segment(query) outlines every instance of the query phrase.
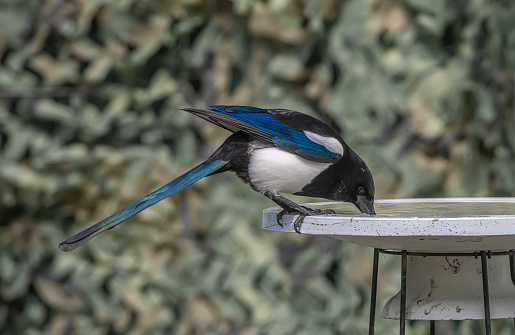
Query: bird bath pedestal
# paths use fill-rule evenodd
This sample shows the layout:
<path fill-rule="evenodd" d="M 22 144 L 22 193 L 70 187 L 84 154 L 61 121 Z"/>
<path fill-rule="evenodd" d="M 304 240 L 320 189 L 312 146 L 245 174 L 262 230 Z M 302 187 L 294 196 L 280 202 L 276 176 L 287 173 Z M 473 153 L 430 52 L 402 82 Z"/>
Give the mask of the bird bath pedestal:
<path fill-rule="evenodd" d="M 401 273 L 401 291 L 387 302 L 380 317 L 400 320 L 400 333 L 404 334 L 406 320 L 431 320 L 431 334 L 435 331 L 435 320 L 485 319 L 486 334 L 491 334 L 490 319 L 515 318 L 515 198 L 443 198 L 439 199 L 415 199 L 379 200 L 375 202 L 376 216 L 363 215 L 350 203 L 328 203 L 306 204 L 311 208 L 331 208 L 337 213 L 332 215 L 306 217 L 300 230 L 304 234 L 328 235 L 338 239 L 374 248 L 374 261 L 369 334 L 374 334 L 374 327 L 379 253 L 400 255 L 402 260 Z M 294 232 L 293 224 L 297 215 L 284 215 L 282 228 L 276 221 L 277 213 L 282 209 L 275 207 L 264 210 L 263 229 L 286 232 Z"/>

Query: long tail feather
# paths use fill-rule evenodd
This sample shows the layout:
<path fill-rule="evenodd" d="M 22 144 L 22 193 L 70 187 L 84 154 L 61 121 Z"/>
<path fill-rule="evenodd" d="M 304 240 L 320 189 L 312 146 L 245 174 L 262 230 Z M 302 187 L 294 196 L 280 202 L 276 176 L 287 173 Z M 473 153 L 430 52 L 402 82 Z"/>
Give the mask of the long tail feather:
<path fill-rule="evenodd" d="M 222 160 L 217 160 L 213 161 L 207 161 L 199 165 L 162 187 L 116 213 L 92 226 L 69 238 L 59 244 L 59 248 L 63 251 L 71 251 L 79 247 L 97 235 L 106 230 L 113 228 L 127 219 L 147 208 L 185 188 L 202 178 L 219 169 L 229 162 Z"/>

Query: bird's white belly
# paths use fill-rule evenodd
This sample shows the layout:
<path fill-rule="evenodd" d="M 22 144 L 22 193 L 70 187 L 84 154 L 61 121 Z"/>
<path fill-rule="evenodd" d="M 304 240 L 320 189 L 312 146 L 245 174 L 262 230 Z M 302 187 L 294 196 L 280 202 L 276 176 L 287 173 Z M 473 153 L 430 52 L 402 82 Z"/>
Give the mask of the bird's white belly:
<path fill-rule="evenodd" d="M 304 186 L 308 184 L 320 173 L 327 168 L 330 164 L 313 162 L 296 155 L 277 148 L 264 148 L 255 150 L 251 155 L 248 171 L 251 182 L 256 189 L 261 192 L 271 191 L 275 193 L 283 192 L 292 194 L 301 191 Z"/>

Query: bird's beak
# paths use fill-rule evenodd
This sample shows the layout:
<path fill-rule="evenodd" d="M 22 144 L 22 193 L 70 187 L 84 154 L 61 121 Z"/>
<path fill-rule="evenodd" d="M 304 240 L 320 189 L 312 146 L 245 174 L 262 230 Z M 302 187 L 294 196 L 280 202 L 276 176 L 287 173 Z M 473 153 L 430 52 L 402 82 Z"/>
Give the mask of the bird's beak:
<path fill-rule="evenodd" d="M 358 195 L 356 204 L 360 211 L 363 213 L 371 215 L 375 215 L 376 214 L 374 209 L 373 200 L 369 201 L 366 197 L 362 195 Z"/>

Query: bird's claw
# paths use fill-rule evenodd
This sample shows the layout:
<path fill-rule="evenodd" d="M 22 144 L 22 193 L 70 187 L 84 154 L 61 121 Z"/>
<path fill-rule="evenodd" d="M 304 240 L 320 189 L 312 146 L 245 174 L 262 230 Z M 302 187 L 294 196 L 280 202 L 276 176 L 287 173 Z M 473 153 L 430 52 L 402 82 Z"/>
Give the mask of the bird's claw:
<path fill-rule="evenodd" d="M 301 213 L 295 221 L 294 224 L 294 229 L 298 234 L 302 234 L 301 233 L 300 229 L 303 222 L 306 216 L 307 215 L 302 214 Z"/>
<path fill-rule="evenodd" d="M 283 224 L 281 222 L 282 217 L 287 214 L 289 214 L 295 212 L 295 210 L 288 208 L 289 209 L 284 209 L 280 212 L 278 213 L 276 219 L 279 226 L 283 227 Z"/>
<path fill-rule="evenodd" d="M 301 212 L 291 209 L 284 209 L 278 213 L 276 219 L 278 224 L 283 227 L 281 220 L 284 215 L 292 213 L 299 213 L 299 215 L 296 219 L 294 223 L 294 229 L 297 233 L 301 234 L 300 229 L 303 222 L 306 216 L 322 215 L 335 214 L 334 210 L 328 209 L 312 209 L 302 206 L 300 207 L 304 210 Z"/>

